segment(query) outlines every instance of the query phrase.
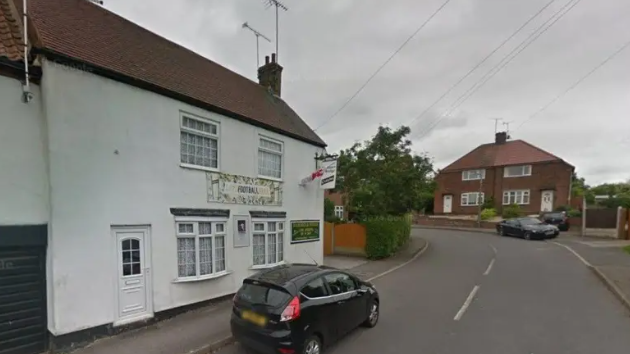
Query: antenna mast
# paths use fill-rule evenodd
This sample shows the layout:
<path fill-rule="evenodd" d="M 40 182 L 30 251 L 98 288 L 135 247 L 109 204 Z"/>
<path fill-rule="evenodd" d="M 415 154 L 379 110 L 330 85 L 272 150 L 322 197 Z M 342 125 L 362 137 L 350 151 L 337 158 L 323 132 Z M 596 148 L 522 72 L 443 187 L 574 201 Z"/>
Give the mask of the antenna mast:
<path fill-rule="evenodd" d="M 278 0 L 265 0 L 267 3 L 267 8 L 272 7 L 270 6 L 275 6 L 276 10 L 275 12 L 276 20 L 276 54 L 277 62 L 279 62 L 279 39 L 278 35 L 279 29 L 279 9 L 283 9 L 284 11 L 288 11 L 288 7 L 287 7 L 282 3 Z"/>
<path fill-rule="evenodd" d="M 498 131 L 498 122 L 502 120 L 502 118 L 490 118 L 495 121 L 495 135 Z"/>
<path fill-rule="evenodd" d="M 256 38 L 256 52 L 257 66 L 257 70 L 260 66 L 260 61 L 259 63 L 260 58 L 259 51 L 259 41 L 260 37 L 261 37 L 271 43 L 271 40 L 267 37 L 261 33 L 250 26 L 249 26 L 247 22 L 245 22 L 242 26 L 242 28 L 245 28 L 249 30 L 255 34 Z"/>
<path fill-rule="evenodd" d="M 506 128 L 506 131 L 508 139 L 510 138 L 509 131 L 509 126 L 511 122 L 512 124 L 511 120 L 510 122 L 502 122 L 502 126 L 503 124 Z"/>

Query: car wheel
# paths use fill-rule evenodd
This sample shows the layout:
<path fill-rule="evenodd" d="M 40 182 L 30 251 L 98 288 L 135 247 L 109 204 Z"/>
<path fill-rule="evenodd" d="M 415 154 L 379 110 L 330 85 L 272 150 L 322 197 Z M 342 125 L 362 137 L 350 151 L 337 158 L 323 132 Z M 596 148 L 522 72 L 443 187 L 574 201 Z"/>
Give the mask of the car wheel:
<path fill-rule="evenodd" d="M 531 233 L 529 232 L 525 232 L 524 235 L 524 239 L 527 240 L 531 240 Z"/>
<path fill-rule="evenodd" d="M 368 317 L 365 321 L 363 325 L 366 327 L 371 328 L 375 327 L 378 322 L 380 311 L 379 303 L 378 302 L 373 300 L 370 305 L 370 308 Z"/>
<path fill-rule="evenodd" d="M 303 354 L 318 354 L 322 353 L 322 346 L 321 341 L 318 337 L 313 335 L 306 340 L 304 345 Z"/>

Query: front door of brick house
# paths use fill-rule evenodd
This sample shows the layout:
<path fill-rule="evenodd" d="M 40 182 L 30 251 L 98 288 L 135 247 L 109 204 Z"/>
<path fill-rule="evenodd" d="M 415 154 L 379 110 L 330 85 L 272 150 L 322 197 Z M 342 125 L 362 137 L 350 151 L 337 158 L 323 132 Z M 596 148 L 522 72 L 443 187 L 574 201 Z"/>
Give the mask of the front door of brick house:
<path fill-rule="evenodd" d="M 444 195 L 443 198 L 443 213 L 451 213 L 452 211 L 452 195 Z"/>
<path fill-rule="evenodd" d="M 549 212 L 553 211 L 553 201 L 554 191 L 548 190 L 546 191 L 542 191 L 541 196 L 541 209 L 539 209 L 543 212 Z"/>

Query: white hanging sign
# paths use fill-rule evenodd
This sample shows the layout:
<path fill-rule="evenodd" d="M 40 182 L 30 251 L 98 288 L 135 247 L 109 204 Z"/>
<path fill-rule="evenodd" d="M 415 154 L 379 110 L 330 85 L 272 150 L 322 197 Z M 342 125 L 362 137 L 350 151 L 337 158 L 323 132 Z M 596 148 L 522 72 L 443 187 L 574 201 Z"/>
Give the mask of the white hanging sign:
<path fill-rule="evenodd" d="M 332 160 L 323 160 L 321 169 L 323 172 L 320 177 L 320 189 L 335 189 L 337 170 L 337 158 Z"/>

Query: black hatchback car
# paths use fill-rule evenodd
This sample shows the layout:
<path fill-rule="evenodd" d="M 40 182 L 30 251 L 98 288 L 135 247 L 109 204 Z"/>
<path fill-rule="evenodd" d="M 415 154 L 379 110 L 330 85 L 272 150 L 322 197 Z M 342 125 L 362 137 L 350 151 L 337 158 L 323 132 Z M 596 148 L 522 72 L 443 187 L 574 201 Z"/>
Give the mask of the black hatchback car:
<path fill-rule="evenodd" d="M 555 225 L 561 231 L 568 231 L 570 227 L 569 220 L 564 212 L 546 212 L 541 215 L 541 220 L 545 223 L 551 225 Z"/>
<path fill-rule="evenodd" d="M 528 240 L 532 239 L 541 240 L 558 237 L 559 231 L 556 226 L 546 224 L 535 218 L 529 217 L 524 217 L 522 218 L 515 218 L 504 220 L 497 224 L 496 229 L 498 234 L 502 236 L 514 236 L 523 238 Z"/>
<path fill-rule="evenodd" d="M 372 284 L 361 280 L 349 273 L 330 267 L 306 264 L 288 264 L 265 270 L 244 280 L 242 286 L 234 296 L 231 320 L 231 331 L 236 340 L 243 346 L 255 352 L 274 354 L 319 354 L 323 349 L 360 325 L 373 328 L 378 322 L 380 301 L 378 293 Z"/>

